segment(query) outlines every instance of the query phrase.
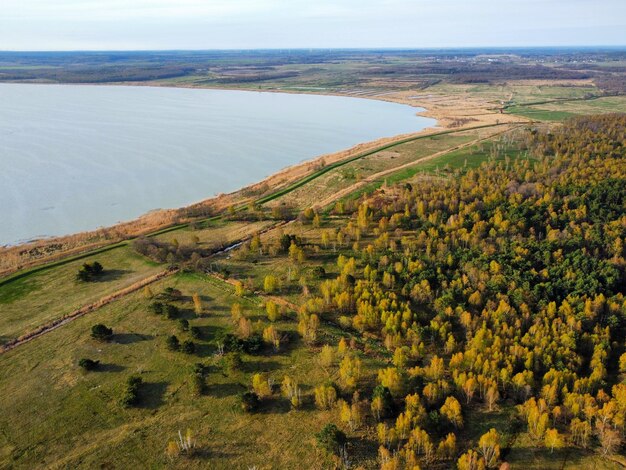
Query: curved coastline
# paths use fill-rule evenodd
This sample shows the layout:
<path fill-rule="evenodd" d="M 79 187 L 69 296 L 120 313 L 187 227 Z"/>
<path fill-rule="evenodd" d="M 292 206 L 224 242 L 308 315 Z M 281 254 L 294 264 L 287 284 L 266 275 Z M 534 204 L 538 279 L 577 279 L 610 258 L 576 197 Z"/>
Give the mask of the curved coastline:
<path fill-rule="evenodd" d="M 122 217 L 117 220 L 121 220 L 112 224 L 104 224 L 96 228 L 94 224 L 94 229 L 80 230 L 76 232 L 72 231 L 68 233 L 77 233 L 96 232 L 107 229 L 109 230 L 121 225 L 128 225 L 139 219 L 151 216 L 158 212 L 179 211 L 183 209 L 207 203 L 216 199 L 224 199 L 224 196 L 229 197 L 241 194 L 263 185 L 263 184 L 267 184 L 274 188 L 284 180 L 302 175 L 302 168 L 306 169 L 313 165 L 318 165 L 322 160 L 328 162 L 333 162 L 346 156 L 370 147 L 374 145 L 379 145 L 382 143 L 397 139 L 402 136 L 411 135 L 425 132 L 437 125 L 437 121 L 429 122 L 423 122 L 423 119 L 422 122 L 416 121 L 416 128 L 420 130 L 416 132 L 412 132 L 408 134 L 399 134 L 397 135 L 389 133 L 390 127 L 393 128 L 393 125 L 387 126 L 387 130 L 382 130 L 383 136 L 386 132 L 390 137 L 384 137 L 380 139 L 369 140 L 364 143 L 358 143 L 351 147 L 342 149 L 341 147 L 336 151 L 318 154 L 311 157 L 306 156 L 304 159 L 290 164 L 284 165 L 284 161 L 288 159 L 282 157 L 278 159 L 270 156 L 267 162 L 268 170 L 268 176 L 260 180 L 255 178 L 253 175 L 256 170 L 249 168 L 247 172 L 251 173 L 239 179 L 246 179 L 250 182 L 237 186 L 239 188 L 228 191 L 220 191 L 219 185 L 216 187 L 215 196 L 206 197 L 204 195 L 194 200 L 193 198 L 187 198 L 187 201 L 180 205 L 176 202 L 175 198 L 172 205 L 171 204 L 172 209 L 158 209 L 160 208 L 151 209 L 141 215 L 134 215 L 128 218 Z M 21 240 L 17 237 L 15 242 L 9 240 L 10 245 L 5 245 L 5 249 L 8 246 L 23 246 L 34 243 L 51 242 L 55 240 L 64 238 L 73 235 L 53 235 L 49 237 L 42 236 L 24 239 Z M 269 155 L 262 154 L 260 157 L 255 156 L 260 163 L 257 165 L 261 168 L 266 165 L 266 158 L 272 154 L 278 155 L 282 152 L 279 150 L 276 152 L 265 152 Z M 426 110 L 423 108 L 416 108 L 412 106 L 413 116 L 425 117 Z M 261 94 L 266 93 L 265 91 L 247 90 L 229 90 L 228 91 L 235 91 L 239 93 L 246 91 L 255 94 Z M 370 131 L 358 132 L 362 134 L 368 134 L 377 133 L 372 126 L 372 122 L 376 122 L 371 120 L 370 125 Z M 282 155 L 291 155 L 293 145 L 293 141 L 290 148 L 288 144 Z M 156 202 L 155 206 L 168 207 L 168 204 L 161 200 Z M 301 147 L 299 154 L 306 153 L 307 144 L 304 142 Z M 188 191 L 193 197 L 193 192 L 197 193 L 202 192 L 202 186 L 196 185 L 195 188 L 201 188 L 192 192 Z M 150 195 L 142 201 L 144 203 L 134 206 L 139 206 L 143 205 L 145 212 L 146 208 L 146 200 L 149 200 Z M 343 138 L 337 140 L 342 141 L 350 140 L 349 134 L 345 134 Z M 204 165 L 211 165 L 207 162 L 206 157 L 202 157 L 196 160 L 204 159 L 202 161 Z M 306 123 L 314 122 L 315 116 L 308 117 Z M 327 147 L 333 147 L 333 141 L 329 140 L 327 145 L 321 145 Z M 296 151 L 293 155 L 292 161 L 298 159 L 298 154 Z M 229 183 L 225 185 L 233 187 L 233 183 L 237 184 L 236 179 Z M 187 197 L 183 194 L 179 194 L 178 201 Z M 216 172 L 224 171 L 218 165 Z M 308 137 L 308 133 L 304 132 L 303 137 Z M 214 88 L 203 88 L 201 89 L 214 90 Z M 407 126 L 405 121 L 405 124 L 400 126 L 406 128 Z M 180 179 L 180 174 L 176 176 L 179 181 Z M 315 135 L 315 132 L 308 132 L 312 135 Z M 162 182 L 168 178 L 162 177 Z M 287 105 L 293 105 L 289 102 L 286 102 Z M 297 135 L 294 141 L 300 138 Z M 184 137 L 181 137 L 181 141 L 184 142 Z M 349 105 L 344 108 L 349 110 Z M 192 88 L 194 89 L 201 90 L 197 87 Z M 184 88 L 182 87 L 171 87 L 174 88 Z M 177 184 L 175 177 L 174 184 Z M 353 127 L 358 129 L 358 125 Z M 119 193 L 116 198 L 120 198 Z M 183 87 L 187 89 L 192 87 Z M 233 163 L 237 165 L 242 163 Z M 101 85 L 93 85 L 98 87 Z M 347 98 L 346 96 L 342 96 L 343 98 Z M 357 137 L 356 133 L 353 137 Z M 223 183 L 221 187 L 225 187 Z M 159 88 L 157 87 L 150 86 L 154 88 Z M 362 98 L 372 101 L 367 98 Z M 273 90 L 271 93 L 275 93 Z"/>

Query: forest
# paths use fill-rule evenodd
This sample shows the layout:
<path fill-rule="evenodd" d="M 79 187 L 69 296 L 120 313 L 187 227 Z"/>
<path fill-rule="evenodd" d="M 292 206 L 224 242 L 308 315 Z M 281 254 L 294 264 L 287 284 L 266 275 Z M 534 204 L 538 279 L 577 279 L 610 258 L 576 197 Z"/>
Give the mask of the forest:
<path fill-rule="evenodd" d="M 45 282 L 19 279 L 0 288 L 2 306 L 53 299 L 50 289 L 65 292 L 63 302 L 86 291 L 98 291 L 142 265 L 152 277 L 81 310 L 73 322 L 23 344 L 18 341 L 0 356 L 0 384 L 7 393 L 0 425 L 8 431 L 0 440 L 3 462 L 19 467 L 64 462 L 71 466 L 135 465 L 140 461 L 156 467 L 189 468 L 294 468 L 304 460 L 313 468 L 445 469 L 476 470 L 492 468 L 620 468 L 623 464 L 626 427 L 626 160 L 626 114 L 575 117 L 555 126 L 530 122 L 476 143 L 435 166 L 364 187 L 327 206 L 300 207 L 282 199 L 231 207 L 220 216 L 153 237 L 140 237 L 122 249 L 99 253 L 56 269 Z M 223 236 L 228 228 L 250 228 L 249 235 L 212 245 L 206 241 Z M 45 390 L 49 397 L 43 409 L 32 400 Z M 85 435 L 105 443 L 95 449 Z M 58 419 L 67 424 L 52 436 Z M 54 356 L 54 367 L 43 367 Z"/>
<path fill-rule="evenodd" d="M 297 310 L 297 329 L 306 346 L 319 348 L 320 364 L 333 372 L 328 380 L 314 385 L 313 399 L 318 409 L 337 409 L 336 421 L 325 424 L 317 436 L 320 447 L 335 455 L 340 466 L 353 459 L 346 435 L 375 429 L 380 469 L 447 467 L 455 463 L 458 469 L 496 468 L 506 460 L 511 446 L 495 428 L 471 437 L 463 429 L 474 427 L 475 411 L 512 412 L 512 426 L 527 435 L 530 445 L 552 451 L 568 447 L 593 450 L 608 457 L 621 452 L 626 428 L 626 321 L 624 240 L 626 236 L 626 114 L 575 118 L 557 129 L 527 129 L 517 134 L 512 144 L 526 156 L 489 162 L 451 178 L 435 178 L 383 187 L 373 193 L 339 203 L 326 214 L 308 208 L 298 219 L 321 230 L 319 242 L 289 234 L 285 227 L 281 237 L 267 243 L 257 236 L 242 246 L 233 257 L 245 264 L 256 264 L 268 257 L 283 257 L 291 267 L 288 278 L 265 275 L 262 285 L 243 278 L 234 281 L 241 292 L 259 290 L 267 295 L 281 295 L 299 285 L 301 304 Z M 225 343 L 227 354 L 238 354 L 254 336 L 278 351 L 287 337 L 271 324 L 280 316 L 275 302 L 267 301 L 268 327 L 257 328 L 233 305 L 234 337 Z M 306 400 L 297 384 L 287 375 L 281 385 L 263 374 L 256 374 L 242 400 L 242 408 L 251 414 L 280 388 L 295 410 Z M 236 271 L 227 258 L 209 267 L 198 257 L 187 262 L 184 257 L 175 259 L 193 269 L 229 276 Z M 324 323 L 337 326 L 343 332 L 338 344 L 322 344 L 320 338 Z M 366 374 L 364 364 L 371 357 L 382 358 L 384 366 Z M 343 221 L 331 229 L 323 226 L 332 219 Z M 332 268 L 318 266 L 319 260 L 331 260 Z"/>

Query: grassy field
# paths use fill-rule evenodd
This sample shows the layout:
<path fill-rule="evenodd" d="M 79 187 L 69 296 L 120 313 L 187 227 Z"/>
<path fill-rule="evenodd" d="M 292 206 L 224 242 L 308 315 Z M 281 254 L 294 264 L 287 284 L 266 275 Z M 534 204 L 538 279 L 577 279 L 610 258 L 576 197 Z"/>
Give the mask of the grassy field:
<path fill-rule="evenodd" d="M 64 315 L 154 274 L 165 268 L 136 254 L 130 247 L 126 246 L 50 269 L 39 272 L 11 283 L 0 286 L 0 342 L 4 343 L 48 322 Z M 104 275 L 95 282 L 80 282 L 76 280 L 76 275 L 83 263 L 99 261 L 105 269 Z"/>
<path fill-rule="evenodd" d="M 273 204 L 289 204 L 304 207 L 311 206 L 365 178 L 381 171 L 400 166 L 433 154 L 468 142 L 478 137 L 477 131 L 470 131 L 465 133 L 450 135 L 428 137 L 418 140 L 395 146 L 391 149 L 378 152 L 328 172 L 310 183 L 276 200 Z"/>
<path fill-rule="evenodd" d="M 264 404 L 261 412 L 253 415 L 242 414 L 237 408 L 237 394 L 249 388 L 251 374 L 257 371 L 267 371 L 279 384 L 286 373 L 299 382 L 308 402 L 313 387 L 330 377 L 316 362 L 316 350 L 301 346 L 296 340 L 278 352 L 245 357 L 241 372 L 227 373 L 213 357 L 216 337 L 232 330 L 229 307 L 236 301 L 244 304 L 244 312 L 259 328 L 268 322 L 256 304 L 234 296 L 231 286 L 196 275 L 178 275 L 154 287 L 156 292 L 167 285 L 179 288 L 188 297 L 178 304 L 191 325 L 200 327 L 202 333 L 195 356 L 169 351 L 165 347 L 166 335 L 177 334 L 182 340 L 190 336 L 179 331 L 176 323 L 147 312 L 148 301 L 138 292 L 0 357 L 0 386 L 4 396 L 0 408 L 0 466 L 18 468 L 48 467 L 53 468 L 153 468 L 167 465 L 183 468 L 205 468 L 209 461 L 212 468 L 246 468 L 257 464 L 261 468 L 298 468 L 303 461 L 310 468 L 322 468 L 325 457 L 316 450 L 312 436 L 326 422 L 336 418 L 333 412 L 315 411 L 309 402 L 300 411 L 291 411 L 287 400 L 276 396 Z M 184 432 L 188 428 L 193 431 L 199 451 L 195 457 L 170 463 L 164 453 L 167 442 L 175 438 L 179 429 Z M 139 374 L 145 383 L 141 390 L 142 401 L 140 408 L 125 410 L 118 403 L 125 379 L 131 374 Z M 197 361 L 209 366 L 206 396 L 194 397 L 190 391 L 191 368 Z M 114 336 L 110 343 L 97 342 L 89 337 L 90 326 L 99 321 L 113 328 Z M 82 356 L 102 361 L 102 371 L 85 373 L 76 364 Z M 192 313 L 188 295 L 197 291 L 204 301 L 206 313 L 198 318 Z M 295 323 L 288 320 L 276 323 L 279 329 L 295 338 Z M 329 330 L 325 339 L 335 342 L 336 336 Z M 367 367 L 380 366 L 371 360 Z"/>
<path fill-rule="evenodd" d="M 507 112 L 537 120 L 554 121 L 560 121 L 578 115 L 610 113 L 626 111 L 626 97 L 622 96 L 616 96 L 587 100 L 565 101 L 560 102 L 558 101 L 550 102 L 534 105 L 518 105 L 507 108 Z"/>
<path fill-rule="evenodd" d="M 0 345 L 51 321 L 124 288 L 165 269 L 165 265 L 157 264 L 135 253 L 131 246 L 127 245 L 36 273 L 0 286 Z M 193 243 L 193 237 L 198 237 L 198 248 L 212 250 L 249 236 L 271 225 L 268 221 L 251 223 L 214 221 L 207 228 L 195 230 L 187 228 L 158 235 L 157 239 L 170 242 L 175 239 L 183 246 Z M 74 279 L 82 264 L 99 261 L 104 266 L 105 274 L 95 282 L 80 282 Z"/>

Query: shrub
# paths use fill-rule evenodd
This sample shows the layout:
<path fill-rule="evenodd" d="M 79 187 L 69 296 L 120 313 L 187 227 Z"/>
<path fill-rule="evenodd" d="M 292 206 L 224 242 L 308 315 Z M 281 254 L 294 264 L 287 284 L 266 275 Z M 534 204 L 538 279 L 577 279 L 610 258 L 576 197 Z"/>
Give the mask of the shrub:
<path fill-rule="evenodd" d="M 325 450 L 327 452 L 333 454 L 338 455 L 341 449 L 346 442 L 347 439 L 345 433 L 337 428 L 336 424 L 329 423 L 324 426 L 320 432 L 316 434 L 318 446 Z"/>
<path fill-rule="evenodd" d="M 97 324 L 92 326 L 91 335 L 92 338 L 102 341 L 107 341 L 111 339 L 113 332 L 111 328 L 109 328 L 102 324 Z"/>
<path fill-rule="evenodd" d="M 86 263 L 81 267 L 76 276 L 79 281 L 89 282 L 94 280 L 98 277 L 103 273 L 103 266 L 99 262 L 95 261 L 94 263 Z"/>
<path fill-rule="evenodd" d="M 185 353 L 187 354 L 191 354 L 195 353 L 195 344 L 192 340 L 187 340 L 183 342 L 181 350 Z"/>
<path fill-rule="evenodd" d="M 178 307 L 168 304 L 165 306 L 166 316 L 169 319 L 174 319 L 178 316 L 180 312 L 178 308 Z"/>
<path fill-rule="evenodd" d="M 195 339 L 199 339 L 201 336 L 201 330 L 199 327 L 193 326 L 190 329 L 190 333 L 193 338 Z"/>
<path fill-rule="evenodd" d="M 144 381 L 140 377 L 136 376 L 130 376 L 127 381 L 125 390 L 120 401 L 122 406 L 127 407 L 135 406 L 139 401 L 139 390 Z"/>
<path fill-rule="evenodd" d="M 258 409 L 260 402 L 259 398 L 256 393 L 251 391 L 247 391 L 240 395 L 240 401 L 241 407 L 244 412 L 252 412 Z"/>
<path fill-rule="evenodd" d="M 86 358 L 83 358 L 79 360 L 78 365 L 85 370 L 90 371 L 97 369 L 99 365 L 100 361 L 90 359 Z"/>
<path fill-rule="evenodd" d="M 166 344 L 169 350 L 175 351 L 179 349 L 180 347 L 180 343 L 178 339 L 175 335 L 174 335 L 167 337 Z"/>
<path fill-rule="evenodd" d="M 163 303 L 157 301 L 157 302 L 150 303 L 149 310 L 155 314 L 162 314 L 164 310 L 164 306 Z"/>
<path fill-rule="evenodd" d="M 164 291 L 158 296 L 161 298 L 170 301 L 177 301 L 182 299 L 182 292 L 179 290 L 172 287 L 168 287 L 164 289 Z"/>
<path fill-rule="evenodd" d="M 188 331 L 189 329 L 189 323 L 187 319 L 182 318 L 178 320 L 179 326 L 179 327 L 181 330 L 182 331 Z"/>
<path fill-rule="evenodd" d="M 202 373 L 193 373 L 191 384 L 192 388 L 192 393 L 196 396 L 200 396 L 204 394 L 206 389 L 206 384 L 204 376 Z"/>
<path fill-rule="evenodd" d="M 225 355 L 224 360 L 224 364 L 227 371 L 232 372 L 238 370 L 242 367 L 243 363 L 241 356 L 239 352 L 230 352 Z"/>
<path fill-rule="evenodd" d="M 380 398 L 382 406 L 381 417 L 387 417 L 393 412 L 394 404 L 390 389 L 380 384 L 375 387 L 373 392 L 372 399 Z"/>

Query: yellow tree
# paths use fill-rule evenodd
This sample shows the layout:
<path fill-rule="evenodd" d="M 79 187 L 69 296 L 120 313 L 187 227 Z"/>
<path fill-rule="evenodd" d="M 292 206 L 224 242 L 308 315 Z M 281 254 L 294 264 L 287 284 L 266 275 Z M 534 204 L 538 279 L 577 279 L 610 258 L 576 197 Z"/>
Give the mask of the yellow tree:
<path fill-rule="evenodd" d="M 274 302 L 270 300 L 269 299 L 266 303 L 266 311 L 268 319 L 272 322 L 274 322 L 280 319 L 280 313 L 278 305 Z"/>
<path fill-rule="evenodd" d="M 263 330 L 263 340 L 267 343 L 273 346 L 273 348 L 277 351 L 279 350 L 281 341 L 280 335 L 272 324 Z"/>
<path fill-rule="evenodd" d="M 337 398 L 337 393 L 335 389 L 332 385 L 326 385 L 322 384 L 315 388 L 314 395 L 315 393 L 315 402 L 317 407 L 321 409 L 329 409 L 333 407 L 336 402 Z"/>
<path fill-rule="evenodd" d="M 556 429 L 553 428 L 546 430 L 544 441 L 545 447 L 550 449 L 552 454 L 555 448 L 559 449 L 564 446 L 564 441 L 562 436 Z"/>
<path fill-rule="evenodd" d="M 457 470 L 485 470 L 486 469 L 484 458 L 477 453 L 477 452 L 473 450 L 469 450 L 459 458 L 457 462 Z"/>
<path fill-rule="evenodd" d="M 273 293 L 277 290 L 278 284 L 278 282 L 275 276 L 271 275 L 267 275 L 266 277 L 265 275 L 263 287 L 265 292 L 269 294 Z"/>
<path fill-rule="evenodd" d="M 355 388 L 360 377 L 361 373 L 361 362 L 359 358 L 352 354 L 347 354 L 340 363 L 339 373 L 340 383 L 343 388 L 347 390 L 351 390 Z"/>
<path fill-rule="evenodd" d="M 259 373 L 255 373 L 252 378 L 252 386 L 254 391 L 259 398 L 265 398 L 271 396 L 272 392 L 269 380 L 263 375 Z"/>
<path fill-rule="evenodd" d="M 463 427 L 463 420 L 461 406 L 457 399 L 451 396 L 447 397 L 444 403 L 440 409 L 440 413 L 451 423 L 452 423 L 455 428 L 459 428 Z"/>
<path fill-rule="evenodd" d="M 485 465 L 489 468 L 496 467 L 500 456 L 500 438 L 497 432 L 493 427 L 487 432 L 480 437 L 478 446 L 481 454 L 483 455 L 485 461 Z"/>
<path fill-rule="evenodd" d="M 322 347 L 320 352 L 319 359 L 320 363 L 323 367 L 327 368 L 332 366 L 335 360 L 335 355 L 334 348 L 327 344 Z"/>
<path fill-rule="evenodd" d="M 201 315 L 203 312 L 203 304 L 201 299 L 198 293 L 196 292 L 197 293 L 193 293 L 192 297 L 194 305 L 194 310 L 196 314 L 197 315 Z"/>

